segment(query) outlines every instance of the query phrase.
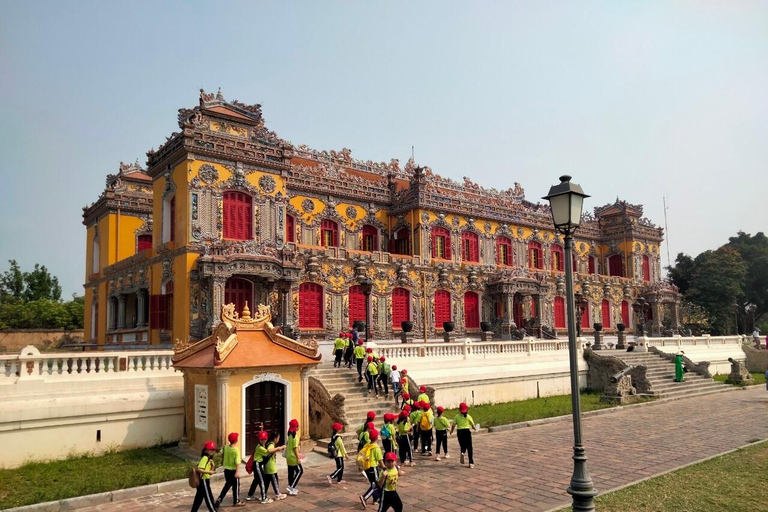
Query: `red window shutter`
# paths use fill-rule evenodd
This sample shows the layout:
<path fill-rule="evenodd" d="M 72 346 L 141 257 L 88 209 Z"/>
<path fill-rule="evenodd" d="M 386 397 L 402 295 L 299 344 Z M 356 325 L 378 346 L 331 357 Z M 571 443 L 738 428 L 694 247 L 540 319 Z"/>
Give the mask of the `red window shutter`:
<path fill-rule="evenodd" d="M 437 234 L 436 230 L 433 229 L 432 234 L 432 252 L 431 257 L 433 258 L 437 258 Z"/>
<path fill-rule="evenodd" d="M 286 215 L 286 242 L 295 242 L 295 228 L 294 217 L 290 215 Z"/>
<path fill-rule="evenodd" d="M 443 328 L 443 323 L 451 321 L 451 302 L 450 293 L 445 290 L 439 290 L 435 292 L 434 298 L 435 318 L 435 326 L 439 328 Z"/>
<path fill-rule="evenodd" d="M 593 256 L 589 256 L 588 259 L 588 273 L 591 274 L 595 274 L 595 259 Z"/>
<path fill-rule="evenodd" d="M 515 300 L 513 310 L 514 321 L 518 328 L 522 328 L 525 321 L 523 313 L 523 303 L 519 300 Z"/>
<path fill-rule="evenodd" d="M 152 245 L 152 234 L 145 234 L 143 235 L 139 235 L 137 241 L 137 252 L 141 252 L 145 250 L 151 249 Z"/>
<path fill-rule="evenodd" d="M 404 321 L 410 321 L 410 293 L 408 290 L 401 288 L 395 288 L 392 293 L 393 321 L 393 328 L 401 328 L 401 323 Z"/>
<path fill-rule="evenodd" d="M 615 276 L 624 277 L 622 262 L 623 256 L 621 255 L 614 255 L 609 257 L 609 276 Z"/>
<path fill-rule="evenodd" d="M 537 242 L 533 241 L 528 243 L 529 253 L 529 268 L 536 269 L 543 269 L 543 262 L 541 256 L 541 244 Z"/>
<path fill-rule="evenodd" d="M 566 328 L 565 311 L 565 302 L 563 297 L 555 297 L 554 304 L 554 319 L 556 328 Z"/>
<path fill-rule="evenodd" d="M 648 281 L 650 281 L 650 264 L 648 256 L 644 255 L 642 259 L 643 273 L 643 280 L 647 282 Z"/>
<path fill-rule="evenodd" d="M 352 327 L 354 322 L 359 320 L 364 322 L 366 319 L 365 300 L 365 296 L 360 286 L 353 286 L 349 288 L 348 310 L 349 322 L 349 326 Z"/>
<path fill-rule="evenodd" d="M 610 304 L 608 300 L 602 300 L 602 322 L 604 328 L 611 328 L 611 311 Z"/>
<path fill-rule="evenodd" d="M 159 317 L 160 307 L 159 303 L 162 295 L 150 295 L 149 318 L 149 323 L 150 329 L 160 329 L 160 319 Z"/>
<path fill-rule="evenodd" d="M 300 328 L 322 328 L 323 324 L 322 321 L 323 317 L 322 313 L 323 309 L 323 291 L 321 286 L 313 283 L 304 283 L 300 286 L 299 297 L 299 320 Z"/>
<path fill-rule="evenodd" d="M 590 324 L 589 305 L 586 306 L 584 310 L 581 318 L 582 328 L 589 328 Z"/>
<path fill-rule="evenodd" d="M 622 322 L 626 325 L 624 326 L 629 326 L 629 305 L 627 301 L 622 301 L 621 306 L 621 310 Z"/>
<path fill-rule="evenodd" d="M 445 234 L 445 256 L 444 254 L 445 259 L 452 259 L 451 238 L 450 233 L 446 229 Z M 445 320 L 450 322 L 450 317 L 449 320 Z"/>
<path fill-rule="evenodd" d="M 479 301 L 478 294 L 474 292 L 466 292 L 464 298 L 465 324 L 466 328 L 471 329 L 479 328 L 480 324 L 479 313 Z"/>

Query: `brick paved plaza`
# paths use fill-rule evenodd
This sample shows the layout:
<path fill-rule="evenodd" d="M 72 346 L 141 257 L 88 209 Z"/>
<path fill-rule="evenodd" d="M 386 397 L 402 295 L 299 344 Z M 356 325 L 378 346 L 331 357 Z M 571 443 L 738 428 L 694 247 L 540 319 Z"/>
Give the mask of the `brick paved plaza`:
<path fill-rule="evenodd" d="M 768 394 L 762 386 L 743 391 L 735 391 L 641 407 L 585 418 L 583 424 L 590 470 L 597 488 L 605 491 L 768 437 L 768 424 L 765 420 L 768 407 Z M 566 490 L 571 474 L 572 424 L 568 421 L 505 432 L 475 436 L 475 467 L 472 471 L 458 464 L 458 445 L 454 436 L 448 441 L 452 460 L 438 462 L 422 459 L 416 468 L 405 468 L 406 475 L 400 479 L 400 493 L 407 511 L 497 510 L 542 511 L 570 503 Z M 347 485 L 329 487 L 325 479 L 333 464 L 329 460 L 316 467 L 308 468 L 299 487 L 301 495 L 268 505 L 250 503 L 244 510 L 265 508 L 276 511 L 321 510 L 361 510 L 357 497 L 367 486 L 362 476 L 352 469 L 346 474 Z M 86 512 L 190 510 L 193 492 L 186 490 L 107 504 L 80 510 Z M 214 495 L 221 489 L 222 480 L 213 484 Z M 232 506 L 229 495 L 222 508 Z M 282 486 L 286 475 L 280 474 Z M 351 457 L 348 468 L 355 465 Z"/>

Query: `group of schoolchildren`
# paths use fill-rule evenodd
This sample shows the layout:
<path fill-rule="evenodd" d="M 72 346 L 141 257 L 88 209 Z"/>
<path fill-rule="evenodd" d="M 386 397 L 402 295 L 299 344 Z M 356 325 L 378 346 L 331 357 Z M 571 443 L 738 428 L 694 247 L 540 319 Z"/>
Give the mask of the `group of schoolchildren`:
<path fill-rule="evenodd" d="M 350 332 L 340 332 L 338 336 L 334 341 L 334 368 L 344 367 L 351 369 L 354 360 L 358 375 L 358 382 L 367 381 L 368 394 L 374 394 L 377 398 L 381 392 L 388 397 L 390 384 L 397 405 L 403 391 L 402 387 L 406 380 L 398 371 L 396 365 L 390 365 L 383 356 L 379 357 L 371 346 L 367 348 L 354 327 Z"/>
<path fill-rule="evenodd" d="M 274 499 L 283 500 L 288 496 L 280 492 L 276 458 L 278 453 L 284 452 L 288 468 L 288 478 L 287 495 L 298 495 L 297 487 L 303 474 L 302 460 L 304 456 L 300 451 L 300 445 L 297 433 L 300 424 L 293 418 L 289 424 L 286 445 L 278 445 L 281 436 L 279 432 L 269 433 L 265 431 L 258 432 L 258 444 L 245 465 L 245 470 L 254 476 L 245 501 L 259 500 L 262 504 L 272 503 Z M 238 446 L 239 433 L 233 432 L 228 435 L 228 444 L 223 450 L 223 461 L 225 484 L 218 497 L 214 500 L 210 484 L 210 477 L 214 472 L 213 456 L 217 450 L 215 444 L 210 441 L 206 443 L 196 470 L 200 476 L 200 480 L 191 511 L 196 512 L 204 501 L 210 512 L 216 511 L 231 489 L 233 498 L 233 506 L 240 507 L 245 506 L 246 502 L 240 499 L 240 476 L 237 472 L 238 466 L 243 462 Z M 275 498 L 269 498 L 267 494 L 270 484 L 274 490 Z"/>

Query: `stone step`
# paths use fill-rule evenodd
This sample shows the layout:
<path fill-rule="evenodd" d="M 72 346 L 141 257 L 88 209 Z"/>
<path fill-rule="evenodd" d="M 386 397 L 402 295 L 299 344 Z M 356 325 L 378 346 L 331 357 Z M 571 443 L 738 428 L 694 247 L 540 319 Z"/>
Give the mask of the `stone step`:
<path fill-rule="evenodd" d="M 715 386 L 720 386 L 723 384 L 712 381 L 708 382 L 693 382 L 685 381 L 681 383 L 673 382 L 656 386 L 653 386 L 651 393 L 656 394 L 663 394 L 670 391 L 686 390 L 689 391 L 693 389 L 705 388 Z"/>
<path fill-rule="evenodd" d="M 728 385 L 721 385 L 717 386 L 713 386 L 691 391 L 687 390 L 682 390 L 666 392 L 659 395 L 653 395 L 662 398 L 678 398 L 682 397 L 687 398 L 691 398 L 716 393 L 735 391 L 741 389 L 737 387 Z"/>

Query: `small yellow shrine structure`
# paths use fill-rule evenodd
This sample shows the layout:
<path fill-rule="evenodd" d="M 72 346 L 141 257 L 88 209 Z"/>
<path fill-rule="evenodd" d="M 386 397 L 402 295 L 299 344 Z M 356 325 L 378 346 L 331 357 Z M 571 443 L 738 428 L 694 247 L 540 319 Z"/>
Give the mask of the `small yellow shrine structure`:
<path fill-rule="evenodd" d="M 253 318 L 246 302 L 242 312 L 238 314 L 233 303 L 222 306 L 220 323 L 215 327 L 212 335 L 198 342 L 188 345 L 178 341 L 174 345 L 173 366 L 184 374 L 185 416 L 185 435 L 191 448 L 201 449 L 205 442 L 211 440 L 222 446 L 229 432 L 240 432 L 242 453 L 253 451 L 259 430 L 278 431 L 284 440 L 290 418 L 299 419 L 302 440 L 309 437 L 309 406 L 308 371 L 320 362 L 319 348 L 315 340 L 297 341 L 282 335 L 272 324 L 270 306 L 259 305 Z"/>

